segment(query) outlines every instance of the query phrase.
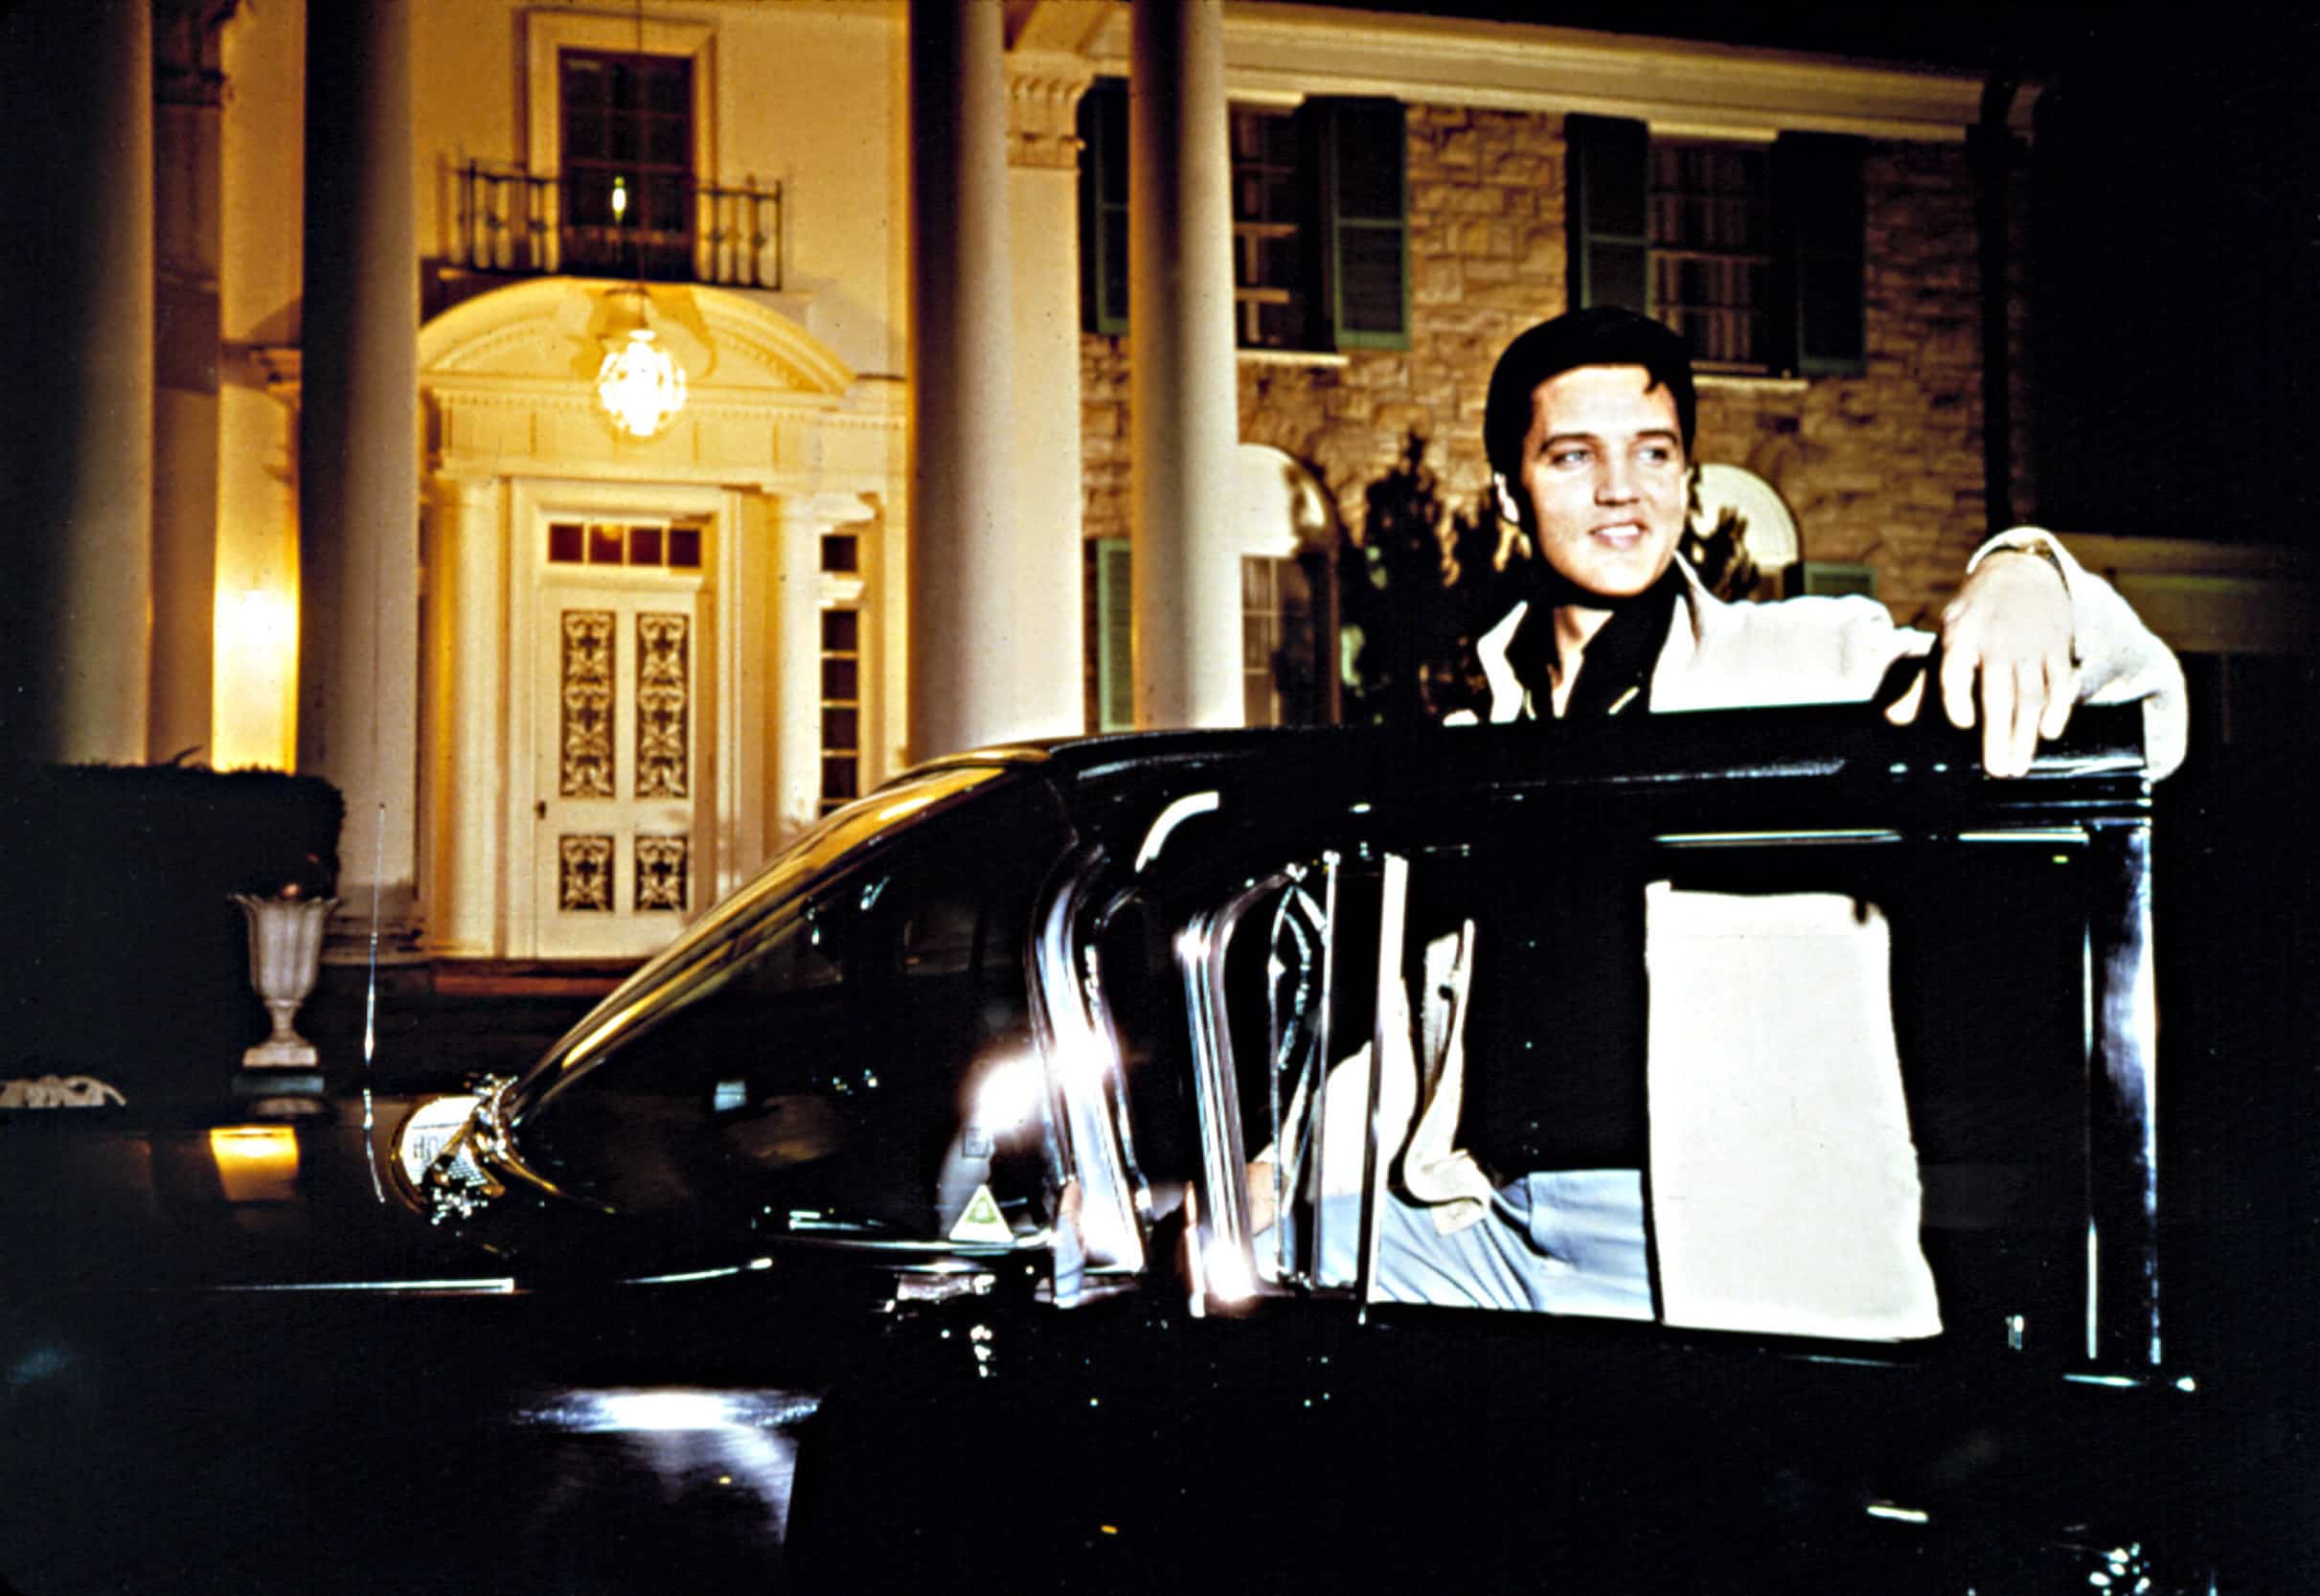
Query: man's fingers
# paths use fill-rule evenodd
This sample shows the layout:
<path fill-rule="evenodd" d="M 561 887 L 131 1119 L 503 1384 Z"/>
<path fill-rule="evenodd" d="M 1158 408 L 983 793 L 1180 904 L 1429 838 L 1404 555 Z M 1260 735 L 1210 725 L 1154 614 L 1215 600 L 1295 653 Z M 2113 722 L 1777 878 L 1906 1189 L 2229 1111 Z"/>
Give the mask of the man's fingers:
<path fill-rule="evenodd" d="M 1945 711 L 1953 725 L 1962 729 L 1975 725 L 1974 686 L 1980 664 L 1979 656 L 1967 649 L 1946 649 L 1944 652 L 1940 668 L 1940 684 Z"/>
<path fill-rule="evenodd" d="M 2013 671 L 1986 663 L 1981 672 L 1981 714 L 1984 768 L 1991 775 L 2017 774 L 2015 750 L 2019 740 L 2014 718 L 2018 700 L 2017 683 Z M 1970 718 L 1958 724 L 1971 725 Z"/>
<path fill-rule="evenodd" d="M 2060 737 L 2066 728 L 2079 695 L 2080 673 L 2076 665 L 2065 661 L 2058 669 L 2050 663 L 2047 672 L 2048 693 L 2044 711 L 2038 722 L 2038 736 L 2050 741 Z"/>
<path fill-rule="evenodd" d="M 1912 723 L 1915 719 L 1925 696 L 1927 672 L 1921 668 L 1914 673 L 1906 690 L 1886 708 L 1885 715 L 1889 722 L 1897 725 Z"/>

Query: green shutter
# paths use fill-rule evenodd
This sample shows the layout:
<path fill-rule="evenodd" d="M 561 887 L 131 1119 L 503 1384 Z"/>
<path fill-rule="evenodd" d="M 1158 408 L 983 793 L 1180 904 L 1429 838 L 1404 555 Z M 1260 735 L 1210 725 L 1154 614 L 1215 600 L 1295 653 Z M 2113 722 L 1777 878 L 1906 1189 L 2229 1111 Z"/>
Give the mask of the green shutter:
<path fill-rule="evenodd" d="M 1649 242 L 1647 217 L 1649 175 L 1649 134 L 1641 121 L 1571 114 L 1565 120 L 1570 308 L 1614 305 L 1646 314 L 1649 312 Z"/>
<path fill-rule="evenodd" d="M 1093 617 L 1087 632 L 1095 652 L 1096 700 L 1093 732 L 1133 731 L 1135 723 L 1131 640 L 1132 609 L 1130 543 L 1127 538 L 1110 537 L 1090 540 L 1087 554 L 1093 564 Z"/>
<path fill-rule="evenodd" d="M 1125 333 L 1127 328 L 1128 182 L 1127 90 L 1124 79 L 1100 78 L 1082 97 L 1078 111 L 1078 130 L 1083 146 L 1080 165 L 1080 250 L 1083 324 L 1088 331 L 1111 334 Z"/>
<path fill-rule="evenodd" d="M 1349 100 L 1316 102 L 1312 113 L 1319 118 L 1321 243 L 1324 301 L 1337 349 L 1401 349 L 1409 346 L 1409 273 L 1406 190 L 1406 138 L 1402 104 L 1395 101 Z"/>
<path fill-rule="evenodd" d="M 1865 202 L 1862 178 L 1862 140 L 1839 135 L 1790 133 L 1780 136 L 1774 149 L 1774 214 L 1779 248 L 1774 331 L 1776 358 L 1804 376 L 1858 376 L 1865 371 Z"/>

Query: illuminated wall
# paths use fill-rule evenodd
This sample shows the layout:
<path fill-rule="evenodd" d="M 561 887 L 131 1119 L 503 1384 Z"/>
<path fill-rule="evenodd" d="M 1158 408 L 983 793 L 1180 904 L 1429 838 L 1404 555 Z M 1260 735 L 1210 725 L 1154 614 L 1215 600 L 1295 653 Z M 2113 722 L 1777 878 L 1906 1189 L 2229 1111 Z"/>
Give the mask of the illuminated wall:
<path fill-rule="evenodd" d="M 219 447 L 211 762 L 217 768 L 255 766 L 287 769 L 294 764 L 297 639 L 296 349 L 300 335 L 303 34 L 296 7 L 244 9 L 223 34 L 223 64 L 231 89 L 225 100 L 221 134 Z"/>

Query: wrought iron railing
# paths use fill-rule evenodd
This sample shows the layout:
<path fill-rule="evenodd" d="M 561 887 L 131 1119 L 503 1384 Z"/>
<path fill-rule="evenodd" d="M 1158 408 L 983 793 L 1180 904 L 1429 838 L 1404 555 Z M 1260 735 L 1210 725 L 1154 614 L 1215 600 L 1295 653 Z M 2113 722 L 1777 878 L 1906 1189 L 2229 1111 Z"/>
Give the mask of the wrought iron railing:
<path fill-rule="evenodd" d="M 782 286 L 781 187 L 747 181 L 739 186 L 708 185 L 690 179 L 656 179 L 655 203 L 615 209 L 601 202 L 604 184 L 591 179 L 585 203 L 575 208 L 564 178 L 468 160 L 455 169 L 458 198 L 454 263 L 470 270 L 513 275 L 590 275 L 778 289 Z"/>

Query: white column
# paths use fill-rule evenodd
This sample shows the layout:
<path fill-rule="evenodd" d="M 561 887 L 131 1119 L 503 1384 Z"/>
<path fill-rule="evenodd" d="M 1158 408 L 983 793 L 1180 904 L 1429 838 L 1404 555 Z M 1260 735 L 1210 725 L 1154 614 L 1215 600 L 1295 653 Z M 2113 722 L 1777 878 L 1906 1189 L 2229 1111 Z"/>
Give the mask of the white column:
<path fill-rule="evenodd" d="M 398 942 L 410 931 L 415 909 L 418 686 L 418 252 L 410 138 L 412 97 L 408 0 L 352 6 L 319 5 L 307 9 L 303 409 L 300 441 L 301 587 L 299 768 L 332 780 L 347 800 L 347 824 L 341 846 L 341 923 L 369 926 L 375 887 L 382 923 Z"/>
<path fill-rule="evenodd" d="M 1078 604 L 1076 581 L 1060 595 L 1041 559 L 1023 555 L 1047 539 L 1025 531 L 1015 495 L 1015 417 L 1001 7 L 977 0 L 914 0 L 910 14 L 913 283 L 911 346 L 913 433 L 909 758 L 915 761 L 992 741 L 1063 731 L 1077 724 L 1047 710 L 1049 678 L 1079 675 L 1078 659 L 1057 651 L 1056 611 Z"/>
<path fill-rule="evenodd" d="M 1078 104 L 1093 78 L 1084 59 L 1018 54 L 1010 59 L 1008 194 L 1013 284 L 1014 459 L 1017 515 L 1016 572 L 1020 584 L 1042 617 L 1041 661 L 1017 680 L 1018 703 L 1027 723 L 1057 734 L 1084 730 L 1082 562 L 1083 475 L 1081 467 Z"/>
<path fill-rule="evenodd" d="M 154 393 L 152 24 L 148 0 L 26 0 L 0 12 L 0 102 L 10 108 L 9 152 L 0 162 L 0 215 L 8 217 L 11 242 L 0 254 L 0 296 L 11 308 L 13 361 L 24 392 L 0 434 L 14 529 L 0 578 L 0 740 L 12 755 L 42 761 L 139 763 L 147 759 L 150 656 Z"/>
<path fill-rule="evenodd" d="M 1138 726 L 1231 726 L 1242 722 L 1240 594 L 1233 517 L 1238 421 L 1233 323 L 1229 146 L 1219 0 L 1182 0 L 1178 4 L 1135 6 L 1131 11 L 1129 287 L 1133 651 Z"/>
<path fill-rule="evenodd" d="M 433 505 L 427 659 L 437 689 L 430 695 L 424 849 L 426 946 L 434 953 L 466 957 L 503 956 L 509 949 L 505 789 L 508 759 L 526 757 L 511 749 L 507 729 L 505 669 L 509 616 L 505 492 L 499 479 L 440 480 Z"/>

